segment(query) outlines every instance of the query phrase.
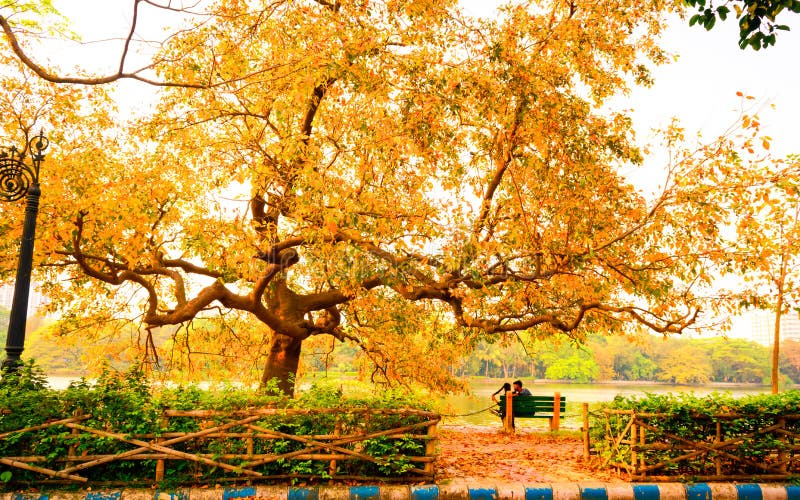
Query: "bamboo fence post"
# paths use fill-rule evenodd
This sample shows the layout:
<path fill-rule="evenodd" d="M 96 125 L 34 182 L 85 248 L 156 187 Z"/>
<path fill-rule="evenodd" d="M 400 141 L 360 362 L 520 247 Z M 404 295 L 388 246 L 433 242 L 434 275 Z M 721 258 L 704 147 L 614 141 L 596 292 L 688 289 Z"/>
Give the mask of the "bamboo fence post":
<path fill-rule="evenodd" d="M 438 442 L 438 421 L 427 427 L 427 436 L 428 438 L 425 449 L 425 456 L 431 458 L 435 458 Z M 435 461 L 433 460 L 425 464 L 424 470 L 426 474 L 433 476 L 435 471 L 434 469 Z"/>
<path fill-rule="evenodd" d="M 550 431 L 558 431 L 560 427 L 560 409 L 561 401 L 560 392 L 554 392 L 554 400 L 553 415 L 550 422 Z"/>
<path fill-rule="evenodd" d="M 249 434 L 246 440 L 246 454 L 247 452 L 246 461 L 253 461 L 254 449 L 254 437 L 255 431 L 251 428 L 249 428 Z M 246 482 L 247 485 L 252 485 L 252 480 L 248 478 Z"/>
<path fill-rule="evenodd" d="M 506 405 L 504 421 L 504 432 L 508 434 L 514 434 L 515 432 L 514 426 L 513 405 L 513 391 L 506 391 Z"/>
<path fill-rule="evenodd" d="M 163 481 L 164 477 L 165 469 L 165 459 L 160 459 L 156 461 L 155 477 L 155 481 L 158 482 Z M 162 431 L 168 429 L 169 425 L 169 416 L 163 413 L 159 424 L 162 430 Z M 164 438 L 156 438 L 153 442 L 158 443 L 164 441 Z"/>
<path fill-rule="evenodd" d="M 632 424 L 630 428 L 630 439 L 631 461 L 631 466 L 632 470 L 631 473 L 634 474 L 638 471 L 636 446 L 637 442 L 637 426 L 634 420 L 632 418 Z"/>
<path fill-rule="evenodd" d="M 253 436 L 254 432 L 251 428 L 250 431 L 245 439 L 246 447 L 246 456 L 245 460 L 251 461 L 254 454 L 254 438 Z M 249 476 L 245 482 L 246 485 L 251 486 L 253 483 L 252 479 Z"/>
<path fill-rule="evenodd" d="M 718 419 L 715 423 L 715 433 L 716 431 L 715 437 L 714 444 L 717 445 L 722 441 L 721 423 Z M 717 475 L 722 475 L 722 465 L 720 456 L 717 452 L 714 457 L 715 469 Z"/>
<path fill-rule="evenodd" d="M 341 422 L 339 418 L 336 418 L 333 435 L 336 438 L 338 438 L 341 434 Z M 337 460 L 333 458 L 330 462 L 329 470 L 329 474 L 331 477 L 335 476 L 337 468 Z M 335 442 L 337 439 L 334 439 Z"/>
<path fill-rule="evenodd" d="M 68 451 L 68 458 L 76 457 L 77 449 L 77 444 L 74 443 L 69 446 Z M 73 413 L 73 417 L 80 418 L 83 414 L 82 409 L 76 409 Z M 73 428 L 71 431 L 71 436 L 75 437 L 79 435 L 79 431 Z M 74 465 L 74 461 L 67 461 L 66 467 L 70 467 Z"/>
<path fill-rule="evenodd" d="M 785 473 L 788 472 L 787 449 L 787 436 L 785 432 L 779 432 L 779 440 L 781 443 L 781 448 L 778 454 L 778 463 L 779 461 L 781 471 Z M 785 431 L 786 427 L 786 419 L 782 417 L 778 419 L 778 424 L 781 426 L 780 429 Z"/>
<path fill-rule="evenodd" d="M 582 405 L 582 418 L 583 446 L 584 458 L 588 460 L 590 457 L 590 447 L 589 424 L 589 414 L 588 410 L 589 404 L 584 402 Z"/>
<path fill-rule="evenodd" d="M 640 426 L 638 430 L 640 442 L 643 448 L 646 445 L 645 428 Z M 640 458 L 640 465 L 643 470 L 646 466 L 646 460 L 645 453 L 643 452 L 639 454 Z"/>

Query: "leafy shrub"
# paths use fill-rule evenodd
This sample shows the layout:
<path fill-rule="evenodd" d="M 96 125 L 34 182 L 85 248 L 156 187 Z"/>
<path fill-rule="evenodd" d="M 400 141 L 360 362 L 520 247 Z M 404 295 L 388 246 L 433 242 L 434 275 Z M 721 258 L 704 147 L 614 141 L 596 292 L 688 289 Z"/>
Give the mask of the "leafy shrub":
<path fill-rule="evenodd" d="M 796 459 L 789 460 L 797 451 L 800 432 L 800 391 L 787 391 L 779 394 L 759 394 L 736 398 L 728 393 L 716 393 L 701 397 L 690 393 L 648 395 L 633 397 L 619 397 L 600 406 L 590 430 L 590 438 L 604 463 L 631 465 L 632 457 L 636 452 L 639 464 L 663 464 L 657 473 L 686 478 L 732 476 L 743 477 L 774 474 L 795 475 L 799 472 Z M 631 417 L 634 412 L 638 426 L 646 433 L 646 443 L 631 443 L 629 437 Z M 720 452 L 708 448 L 717 442 L 730 443 Z"/>
<path fill-rule="evenodd" d="M 371 398 L 347 399 L 336 386 L 314 385 L 293 400 L 273 391 L 255 391 L 229 386 L 204 391 L 196 387 L 151 387 L 142 373 L 135 369 L 123 374 L 107 370 L 93 383 L 81 380 L 60 391 L 49 389 L 42 374 L 32 365 L 25 365 L 17 377 L 5 377 L 0 385 L 0 434 L 7 433 L 0 442 L 0 457 L 38 457 L 35 466 L 57 471 L 64 469 L 68 456 L 98 457 L 122 453 L 139 447 L 124 439 L 168 439 L 177 435 L 209 430 L 214 432 L 204 437 L 168 444 L 174 450 L 256 470 L 265 476 L 290 477 L 317 480 L 331 477 L 331 461 L 313 456 L 327 453 L 323 447 L 302 454 L 309 457 L 273 459 L 277 455 L 301 451 L 319 437 L 364 435 L 402 426 L 413 426 L 430 418 L 417 412 L 397 412 L 404 408 L 429 409 L 426 405 L 405 394 L 392 391 L 381 392 Z M 336 476 L 401 477 L 416 467 L 409 457 L 425 455 L 425 440 L 412 436 L 425 430 L 419 427 L 399 437 L 377 436 L 366 440 L 348 439 L 336 446 L 358 453 L 380 457 L 377 463 L 364 460 L 339 460 Z M 77 471 L 93 484 L 119 483 L 150 485 L 154 483 L 155 459 L 133 461 L 112 461 Z M 169 485 L 198 484 L 249 479 L 240 473 L 198 461 L 165 460 L 165 478 Z M 44 477 L 41 473 L 0 465 L 0 488 L 43 482 Z M 216 427 L 236 420 L 251 410 L 267 408 L 287 411 L 268 412 L 249 424 L 227 427 L 225 433 L 215 432 Z M 80 425 L 116 436 L 77 432 L 63 425 L 40 426 L 70 417 L 80 418 Z M 166 410 L 190 411 L 207 410 L 199 415 L 164 417 Z M 251 433 L 264 434 L 270 438 L 246 439 Z"/>

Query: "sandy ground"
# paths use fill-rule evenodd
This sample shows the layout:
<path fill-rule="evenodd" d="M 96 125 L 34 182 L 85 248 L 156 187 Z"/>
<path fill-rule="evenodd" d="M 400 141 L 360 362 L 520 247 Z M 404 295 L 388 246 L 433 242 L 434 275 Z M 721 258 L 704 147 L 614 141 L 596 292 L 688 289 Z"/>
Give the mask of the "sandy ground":
<path fill-rule="evenodd" d="M 439 453 L 436 469 L 436 482 L 444 482 L 451 480 L 475 482 L 511 483 L 590 482 L 626 482 L 625 478 L 612 471 L 597 469 L 593 461 L 584 459 L 582 439 L 579 432 L 555 433 L 519 429 L 514 436 L 503 434 L 501 427 L 455 426 L 444 425 L 440 429 Z"/>

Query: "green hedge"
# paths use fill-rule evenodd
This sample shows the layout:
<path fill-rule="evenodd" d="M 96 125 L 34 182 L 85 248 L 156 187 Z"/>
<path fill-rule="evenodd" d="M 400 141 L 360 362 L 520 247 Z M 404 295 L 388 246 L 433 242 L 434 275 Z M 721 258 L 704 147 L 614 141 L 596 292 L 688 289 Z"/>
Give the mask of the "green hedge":
<path fill-rule="evenodd" d="M 634 397 L 619 397 L 598 407 L 590 428 L 590 438 L 594 448 L 604 464 L 631 464 L 632 453 L 637 453 L 639 472 L 643 465 L 666 464 L 656 470 L 646 472 L 652 475 L 665 475 L 685 479 L 727 476 L 769 476 L 783 474 L 788 477 L 798 474 L 800 466 L 797 460 L 787 460 L 796 454 L 800 435 L 800 391 L 792 390 L 773 395 L 765 394 L 735 397 L 728 393 L 716 393 L 705 396 L 697 396 L 691 393 L 665 394 L 650 394 Z M 631 447 L 628 432 L 631 414 L 623 411 L 636 413 L 636 423 L 645 423 L 658 429 L 644 428 L 646 447 Z M 700 443 L 700 447 L 714 444 L 715 440 L 731 443 L 719 452 L 715 450 L 676 460 L 690 453 L 692 446 L 689 442 Z M 780 473 L 780 461 L 786 461 L 789 465 Z M 636 468 L 629 467 L 636 474 Z"/>
<path fill-rule="evenodd" d="M 230 387 L 214 390 L 201 390 L 197 386 L 153 389 L 141 372 L 133 371 L 123 374 L 108 371 L 92 384 L 83 381 L 74 383 L 64 390 L 52 390 L 46 386 L 44 377 L 32 365 L 26 365 L 16 377 L 5 376 L 0 384 L 0 434 L 71 417 L 78 412 L 92 417 L 80 423 L 88 427 L 128 435 L 160 434 L 174 432 L 195 432 L 225 418 L 213 416 L 211 423 L 190 417 L 171 417 L 164 428 L 163 410 L 213 410 L 227 412 L 257 408 L 302 409 L 315 410 L 304 414 L 264 416 L 254 423 L 260 427 L 292 435 L 318 435 L 366 433 L 423 422 L 430 418 L 423 415 L 371 412 L 366 419 L 363 410 L 430 409 L 427 405 L 406 395 L 392 391 L 382 392 L 369 399 L 344 398 L 337 388 L 314 386 L 295 399 L 279 395 L 277 391 L 253 391 Z M 60 471 L 71 447 L 79 455 L 109 455 L 129 450 L 136 447 L 111 438 L 82 433 L 76 434 L 63 425 L 44 429 L 12 434 L 0 439 L 0 457 L 44 457 L 45 461 L 34 465 Z M 349 460 L 338 463 L 336 477 L 402 477 L 415 466 L 407 457 L 425 455 L 425 439 L 406 437 L 379 437 L 343 446 L 367 455 L 389 457 L 379 463 Z M 79 472 L 92 483 L 154 484 L 155 459 L 103 464 Z M 236 480 L 235 472 L 191 461 L 166 460 L 164 480 L 171 485 L 211 484 L 221 480 Z M 267 476 L 316 480 L 330 478 L 328 460 L 280 460 L 257 467 L 257 471 Z M 244 439 L 217 437 L 179 443 L 171 448 L 190 453 L 203 453 L 217 456 L 246 453 Z M 9 488 L 23 484 L 40 484 L 51 480 L 42 474 L 0 464 L 0 480 Z M 279 454 L 301 449 L 303 444 L 292 439 L 256 439 L 253 454 Z M 244 432 L 245 428 L 230 428 L 229 432 Z"/>

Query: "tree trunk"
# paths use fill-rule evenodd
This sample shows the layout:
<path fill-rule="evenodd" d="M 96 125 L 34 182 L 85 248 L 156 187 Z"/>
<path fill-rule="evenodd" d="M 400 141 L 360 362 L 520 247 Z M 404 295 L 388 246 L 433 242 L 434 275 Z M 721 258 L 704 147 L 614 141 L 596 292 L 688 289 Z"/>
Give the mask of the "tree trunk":
<path fill-rule="evenodd" d="M 266 388 L 271 380 L 277 379 L 277 386 L 280 391 L 288 396 L 293 396 L 295 387 L 295 381 L 301 353 L 302 340 L 273 332 L 270 339 L 269 351 L 262 377 L 260 385 L 260 389 Z"/>
<path fill-rule="evenodd" d="M 784 288 L 787 272 L 787 258 L 786 253 L 781 255 L 781 264 L 778 278 L 775 282 L 777 289 L 777 293 L 775 311 L 775 320 L 772 355 L 772 394 L 777 394 L 779 389 L 779 367 L 780 325 L 784 300 Z"/>
<path fill-rule="evenodd" d="M 773 341 L 772 360 L 772 370 L 771 377 L 772 387 L 771 385 L 772 394 L 777 394 L 779 391 L 779 362 L 780 330 L 783 302 L 782 287 L 779 287 L 779 291 L 777 299 L 775 314 L 775 321 Z"/>

